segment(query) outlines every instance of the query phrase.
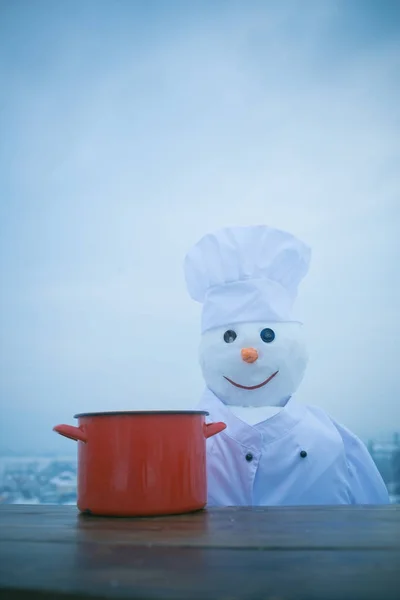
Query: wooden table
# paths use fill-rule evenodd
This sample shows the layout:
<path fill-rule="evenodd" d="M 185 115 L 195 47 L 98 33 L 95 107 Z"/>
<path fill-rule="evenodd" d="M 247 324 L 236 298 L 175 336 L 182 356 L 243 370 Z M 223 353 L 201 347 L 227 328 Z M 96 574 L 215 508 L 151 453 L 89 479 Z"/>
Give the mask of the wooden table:
<path fill-rule="evenodd" d="M 23 598 L 40 599 L 105 598 L 231 600 L 238 599 L 259 600 L 387 600 L 400 598 L 400 507 L 228 508 L 216 509 L 183 516 L 146 519 L 105 519 L 78 515 L 75 507 L 17 506 L 0 506 L 0 598 L 10 600 Z"/>

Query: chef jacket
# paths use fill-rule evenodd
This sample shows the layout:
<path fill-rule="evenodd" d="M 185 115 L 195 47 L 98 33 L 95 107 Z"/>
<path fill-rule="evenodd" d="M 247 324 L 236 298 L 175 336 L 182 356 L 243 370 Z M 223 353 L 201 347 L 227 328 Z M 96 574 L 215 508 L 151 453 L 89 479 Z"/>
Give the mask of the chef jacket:
<path fill-rule="evenodd" d="M 291 397 L 281 411 L 272 417 L 254 426 L 249 425 L 234 415 L 230 408 L 218 399 L 210 390 L 206 388 L 198 408 L 209 412 L 206 422 L 223 421 L 228 426 L 225 430 L 207 440 L 208 506 L 321 505 L 354 504 L 389 504 L 388 491 L 365 445 L 350 431 L 337 423 L 320 408 L 303 405 Z"/>

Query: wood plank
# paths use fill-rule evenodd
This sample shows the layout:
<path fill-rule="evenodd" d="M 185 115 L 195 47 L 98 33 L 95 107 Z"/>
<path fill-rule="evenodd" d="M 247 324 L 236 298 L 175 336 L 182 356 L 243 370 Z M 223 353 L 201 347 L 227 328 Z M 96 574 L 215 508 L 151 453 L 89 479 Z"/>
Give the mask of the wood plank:
<path fill-rule="evenodd" d="M 359 508 L 355 507 L 308 510 L 285 508 L 253 510 L 232 508 L 204 511 L 190 515 L 144 519 L 113 519 L 80 516 L 73 507 L 58 508 L 36 507 L 19 508 L 15 510 L 0 510 L 0 537 L 1 541 L 78 543 L 118 544 L 145 546 L 221 548 L 290 549 L 385 549 L 400 549 L 400 507 L 387 507 L 386 511 L 379 507 Z"/>
<path fill-rule="evenodd" d="M 231 549 L 175 548 L 169 549 L 158 547 L 127 547 L 123 545 L 100 546 L 96 544 L 43 544 L 6 542 L 0 544 L 0 581 L 2 598 L 8 598 L 9 590 L 34 590 L 51 593 L 53 598 L 62 593 L 77 594 L 107 598 L 153 598 L 196 600 L 217 598 L 221 600 L 272 598 L 283 600 L 341 600 L 349 598 L 353 600 L 374 600 L 383 597 L 387 600 L 398 599 L 400 587 L 400 552 L 393 551 L 266 551 Z"/>
<path fill-rule="evenodd" d="M 400 507 L 328 507 L 232 508 L 214 509 L 190 515 L 144 519 L 107 519 L 80 516 L 74 507 L 13 506 L 0 508 L 0 600 L 45 600 L 81 598 L 186 599 L 218 598 L 224 600 L 267 598 L 294 600 L 334 600 L 338 599 L 367 600 L 383 597 L 387 600 L 400 598 Z"/>

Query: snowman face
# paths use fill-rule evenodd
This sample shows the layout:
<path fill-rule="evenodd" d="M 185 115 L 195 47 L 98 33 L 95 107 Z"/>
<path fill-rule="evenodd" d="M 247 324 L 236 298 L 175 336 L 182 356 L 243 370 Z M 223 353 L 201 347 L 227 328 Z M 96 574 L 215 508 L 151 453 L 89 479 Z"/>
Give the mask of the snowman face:
<path fill-rule="evenodd" d="M 278 406 L 296 391 L 304 375 L 308 359 L 301 323 L 287 323 L 244 323 L 229 327 L 216 328 L 205 332 L 202 337 L 200 348 L 200 363 L 206 384 L 223 403 L 240 406 Z"/>

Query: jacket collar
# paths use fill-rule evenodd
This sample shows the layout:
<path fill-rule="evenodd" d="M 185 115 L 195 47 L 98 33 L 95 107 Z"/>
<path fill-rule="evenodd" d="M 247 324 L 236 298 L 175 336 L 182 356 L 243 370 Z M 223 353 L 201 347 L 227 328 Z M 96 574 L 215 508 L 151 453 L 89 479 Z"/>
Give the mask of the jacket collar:
<path fill-rule="evenodd" d="M 207 387 L 202 395 L 201 405 L 204 410 L 208 411 L 213 420 L 223 421 L 227 426 L 224 433 L 237 442 L 247 447 L 255 445 L 258 446 L 262 443 L 270 443 L 285 436 L 303 417 L 306 411 L 306 407 L 298 402 L 291 396 L 280 412 L 268 419 L 254 426 L 249 425 L 234 415 L 229 406 L 225 404 Z"/>

